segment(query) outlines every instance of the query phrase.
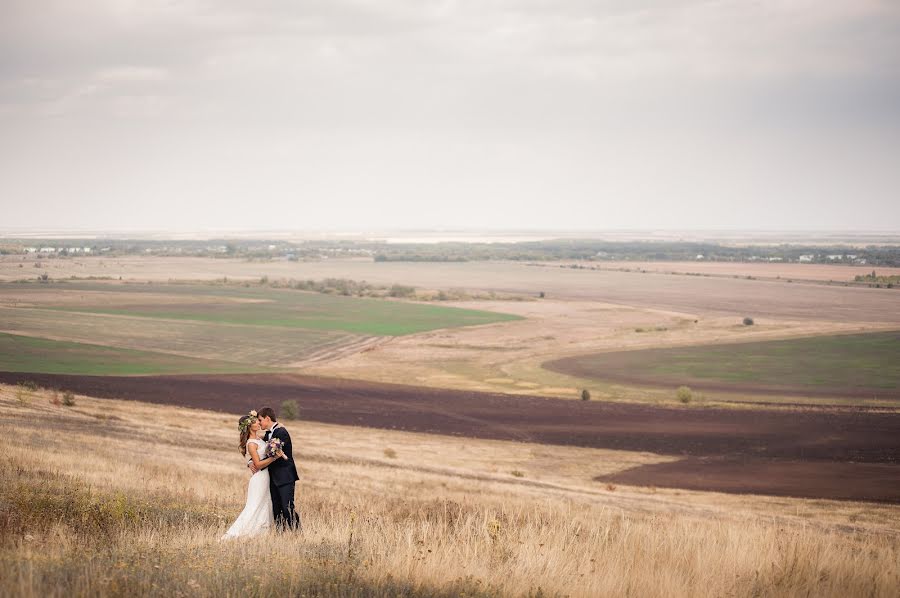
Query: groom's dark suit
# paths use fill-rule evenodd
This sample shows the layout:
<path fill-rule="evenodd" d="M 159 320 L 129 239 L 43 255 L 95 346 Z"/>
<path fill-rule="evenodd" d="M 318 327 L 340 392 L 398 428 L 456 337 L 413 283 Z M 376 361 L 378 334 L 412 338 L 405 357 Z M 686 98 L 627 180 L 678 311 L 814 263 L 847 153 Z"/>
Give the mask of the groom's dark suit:
<path fill-rule="evenodd" d="M 266 443 L 273 437 L 281 440 L 283 444 L 283 452 L 288 458 L 287 460 L 280 458 L 271 463 L 268 468 L 270 476 L 270 490 L 276 527 L 280 529 L 299 529 L 301 525 L 299 514 L 295 510 L 294 501 L 295 483 L 299 478 L 292 454 L 291 438 L 286 428 L 280 424 L 276 423 L 271 431 L 267 431 L 265 435 Z"/>

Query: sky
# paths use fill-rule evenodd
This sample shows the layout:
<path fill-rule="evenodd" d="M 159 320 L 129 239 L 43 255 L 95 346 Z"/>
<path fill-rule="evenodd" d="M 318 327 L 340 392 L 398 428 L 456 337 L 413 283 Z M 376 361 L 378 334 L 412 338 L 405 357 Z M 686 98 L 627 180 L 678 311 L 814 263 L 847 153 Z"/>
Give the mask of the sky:
<path fill-rule="evenodd" d="M 0 227 L 143 230 L 269 229 L 320 230 L 412 229 L 687 229 L 900 230 L 900 3 L 895 0 L 464 0 L 77 0 L 0 0 Z"/>

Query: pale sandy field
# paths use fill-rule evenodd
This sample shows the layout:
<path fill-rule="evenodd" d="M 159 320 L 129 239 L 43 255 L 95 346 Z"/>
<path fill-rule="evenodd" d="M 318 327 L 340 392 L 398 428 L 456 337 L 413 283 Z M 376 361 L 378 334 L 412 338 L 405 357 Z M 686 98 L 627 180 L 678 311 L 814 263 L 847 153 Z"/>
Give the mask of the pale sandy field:
<path fill-rule="evenodd" d="M 753 262 L 713 262 L 697 260 L 697 261 L 665 262 L 631 261 L 603 261 L 589 264 L 599 269 L 621 269 L 644 270 L 655 273 L 700 274 L 715 276 L 752 276 L 757 278 L 819 281 L 852 282 L 856 276 L 867 276 L 874 270 L 880 276 L 900 276 L 900 268 L 893 267 L 828 264 L 771 263 Z"/>
<path fill-rule="evenodd" d="M 339 277 L 381 284 L 408 284 L 423 289 L 461 289 L 520 294 L 534 298 L 543 291 L 549 299 L 586 300 L 683 312 L 688 314 L 751 315 L 759 317 L 795 318 L 851 322 L 900 323 L 900 291 L 892 289 L 849 288 L 797 282 L 680 276 L 659 276 L 634 272 L 580 270 L 512 262 L 425 263 L 379 263 L 368 260 L 326 260 L 311 262 L 270 261 L 262 262 L 223 259 L 135 257 L 115 258 L 84 258 L 41 260 L 42 268 L 33 268 L 34 259 L 5 255 L 0 261 L 0 280 L 32 279 L 44 272 L 52 278 L 100 276 L 126 280 L 211 280 L 224 277 L 234 280 L 252 280 L 267 276 L 271 279 L 317 279 Z"/>

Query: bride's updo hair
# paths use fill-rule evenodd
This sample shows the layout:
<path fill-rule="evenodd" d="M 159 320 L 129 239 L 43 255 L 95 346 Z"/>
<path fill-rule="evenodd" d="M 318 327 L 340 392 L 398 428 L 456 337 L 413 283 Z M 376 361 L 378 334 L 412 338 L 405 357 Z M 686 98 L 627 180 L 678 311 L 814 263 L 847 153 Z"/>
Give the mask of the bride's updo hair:
<path fill-rule="evenodd" d="M 239 420 L 238 425 L 240 434 L 239 441 L 239 449 L 242 455 L 246 458 L 247 451 L 246 446 L 250 436 L 251 425 L 256 422 L 257 418 L 251 415 L 243 415 Z"/>

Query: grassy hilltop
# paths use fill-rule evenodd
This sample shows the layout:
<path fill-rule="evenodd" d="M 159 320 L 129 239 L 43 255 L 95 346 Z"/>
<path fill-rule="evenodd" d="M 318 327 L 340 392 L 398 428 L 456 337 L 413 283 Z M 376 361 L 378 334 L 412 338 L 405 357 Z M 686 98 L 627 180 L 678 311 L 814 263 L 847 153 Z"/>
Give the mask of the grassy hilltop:
<path fill-rule="evenodd" d="M 0 475 L 0 596 L 221 596 L 316 595 L 371 596 L 639 595 L 648 597 L 749 595 L 894 596 L 900 584 L 897 506 L 737 496 L 599 485 L 589 480 L 599 472 L 614 472 L 661 459 L 655 455 L 434 436 L 286 421 L 297 437 L 301 477 L 297 492 L 305 526 L 303 535 L 224 543 L 217 540 L 242 507 L 248 478 L 235 447 L 234 419 L 217 413 L 81 397 L 70 407 L 54 404 L 52 392 L 0 386 L 0 433 L 20 440 L 8 445 Z M 23 422 L 41 421 L 22 435 Z"/>

